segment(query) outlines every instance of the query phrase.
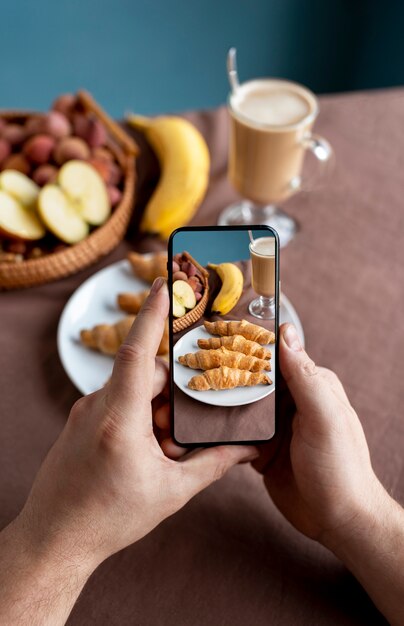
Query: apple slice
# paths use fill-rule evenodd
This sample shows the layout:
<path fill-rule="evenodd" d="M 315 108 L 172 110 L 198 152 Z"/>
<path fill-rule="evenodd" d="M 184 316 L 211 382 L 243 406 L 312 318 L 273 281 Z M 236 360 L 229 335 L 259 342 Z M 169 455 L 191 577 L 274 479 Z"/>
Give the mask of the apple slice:
<path fill-rule="evenodd" d="M 173 315 L 175 318 L 179 318 L 185 315 L 186 311 L 185 307 L 180 302 L 176 296 L 177 295 L 173 294 Z"/>
<path fill-rule="evenodd" d="M 89 164 L 79 160 L 70 160 L 61 167 L 58 177 L 58 183 L 82 217 L 87 222 L 92 225 L 99 225 L 105 222 L 110 214 L 111 210 L 109 199 L 105 183 L 94 167 Z"/>
<path fill-rule="evenodd" d="M 177 300 L 180 305 L 185 309 L 193 309 L 196 304 L 196 299 L 195 294 L 192 288 L 188 283 L 183 280 L 176 280 L 173 284 L 173 304 Z M 173 315 L 176 317 L 180 317 L 185 314 L 185 310 L 181 315 L 175 315 L 173 305 Z"/>
<path fill-rule="evenodd" d="M 34 211 L 24 206 L 11 195 L 0 189 L 0 231 L 10 238 L 25 240 L 37 240 L 42 238 L 45 234 L 45 229 Z"/>
<path fill-rule="evenodd" d="M 8 193 L 24 206 L 29 208 L 34 207 L 38 197 L 40 189 L 40 187 L 27 176 L 24 174 L 16 170 L 8 169 L 10 170 L 4 170 L 0 175 L 0 188 Z"/>
<path fill-rule="evenodd" d="M 87 223 L 76 209 L 75 205 L 71 203 L 67 195 L 63 192 L 61 188 L 54 184 L 47 184 L 41 189 L 38 200 L 38 210 L 41 218 L 50 231 L 60 239 L 66 243 L 71 244 L 79 242 L 87 236 L 89 228 Z"/>

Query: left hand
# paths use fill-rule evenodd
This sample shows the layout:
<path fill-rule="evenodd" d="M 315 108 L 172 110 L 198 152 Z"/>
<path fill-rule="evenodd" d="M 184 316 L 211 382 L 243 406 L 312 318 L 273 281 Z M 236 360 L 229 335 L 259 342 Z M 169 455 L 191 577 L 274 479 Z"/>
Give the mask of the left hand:
<path fill-rule="evenodd" d="M 257 450 L 251 446 L 222 446 L 194 451 L 178 462 L 166 457 L 153 431 L 152 401 L 165 387 L 167 380 L 167 368 L 160 361 L 157 367 L 155 357 L 162 335 L 169 304 L 167 288 L 164 279 L 157 279 L 125 342 L 117 354 L 111 380 L 105 388 L 79 400 L 74 406 L 65 428 L 44 462 L 36 478 L 27 502 L 19 517 L 23 527 L 35 543 L 42 542 L 61 553 L 68 555 L 71 560 L 91 557 L 93 568 L 108 556 L 143 537 L 165 518 L 180 509 L 189 499 L 222 475 L 233 465 L 257 457 Z M 167 410 L 164 404 L 156 413 Z"/>

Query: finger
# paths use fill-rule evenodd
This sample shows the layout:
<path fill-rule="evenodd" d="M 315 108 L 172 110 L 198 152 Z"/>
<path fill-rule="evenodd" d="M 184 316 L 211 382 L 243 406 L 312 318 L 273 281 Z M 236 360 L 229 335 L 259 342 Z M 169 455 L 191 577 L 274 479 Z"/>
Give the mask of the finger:
<path fill-rule="evenodd" d="M 166 281 L 162 278 L 157 278 L 154 282 L 149 295 L 136 318 L 127 337 L 119 349 L 115 359 L 114 368 L 108 388 L 108 401 L 114 408 L 114 412 L 120 415 L 133 414 L 135 406 L 138 414 L 143 415 L 148 413 L 142 409 L 149 409 L 153 393 L 155 367 L 155 358 L 163 333 L 168 313 L 169 301 Z"/>
<path fill-rule="evenodd" d="M 190 498 L 213 482 L 219 479 L 233 466 L 241 462 L 253 461 L 258 457 L 259 453 L 257 449 L 253 446 L 243 446 L 235 445 L 233 446 L 220 446 L 208 448 L 195 452 L 190 458 L 185 460 L 181 463 L 182 475 L 182 479 L 187 496 Z"/>
<path fill-rule="evenodd" d="M 169 372 L 168 363 L 164 360 L 156 356 L 155 363 L 155 369 L 153 382 L 153 386 L 152 397 L 154 398 L 164 391 L 167 385 Z"/>
<path fill-rule="evenodd" d="M 154 414 L 154 421 L 157 427 L 163 430 L 168 430 L 170 427 L 170 406 L 166 403 L 157 409 Z"/>
<path fill-rule="evenodd" d="M 177 460 L 183 457 L 188 452 L 188 448 L 181 447 L 174 443 L 173 438 L 169 437 L 163 440 L 162 440 L 160 444 L 164 454 L 170 459 Z"/>
<path fill-rule="evenodd" d="M 280 369 L 296 405 L 298 412 L 305 416 L 320 416 L 323 420 L 335 413 L 335 388 L 310 358 L 303 348 L 295 328 L 292 324 L 283 324 L 280 328 L 279 353 Z"/>

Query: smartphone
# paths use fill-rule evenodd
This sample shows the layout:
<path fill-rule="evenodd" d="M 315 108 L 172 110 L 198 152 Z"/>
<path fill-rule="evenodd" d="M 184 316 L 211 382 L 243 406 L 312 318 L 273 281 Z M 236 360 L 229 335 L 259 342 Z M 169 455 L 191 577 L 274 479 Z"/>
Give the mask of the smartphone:
<path fill-rule="evenodd" d="M 170 296 L 169 331 L 170 348 L 171 424 L 173 440 L 179 445 L 187 447 L 266 442 L 274 436 L 276 429 L 276 382 L 278 375 L 279 262 L 279 239 L 275 230 L 266 225 L 256 226 L 236 226 L 186 227 L 177 229 L 171 234 L 168 245 L 168 283 Z"/>

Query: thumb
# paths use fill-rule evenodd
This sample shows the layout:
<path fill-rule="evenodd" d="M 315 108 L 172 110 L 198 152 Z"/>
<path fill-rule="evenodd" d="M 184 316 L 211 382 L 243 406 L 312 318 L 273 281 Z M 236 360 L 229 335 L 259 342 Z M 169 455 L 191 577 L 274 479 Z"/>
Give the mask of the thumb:
<path fill-rule="evenodd" d="M 324 410 L 324 404 L 327 400 L 327 386 L 321 376 L 319 370 L 303 348 L 295 327 L 291 324 L 284 324 L 280 327 L 279 338 L 279 364 L 282 375 L 287 385 L 296 405 L 298 412 L 302 414 L 315 411 Z"/>
<path fill-rule="evenodd" d="M 215 481 L 221 478 L 230 468 L 238 463 L 252 461 L 259 457 L 259 453 L 256 447 L 244 445 L 225 445 L 212 447 L 196 451 L 183 461 L 179 463 L 186 496 L 189 499 Z"/>

